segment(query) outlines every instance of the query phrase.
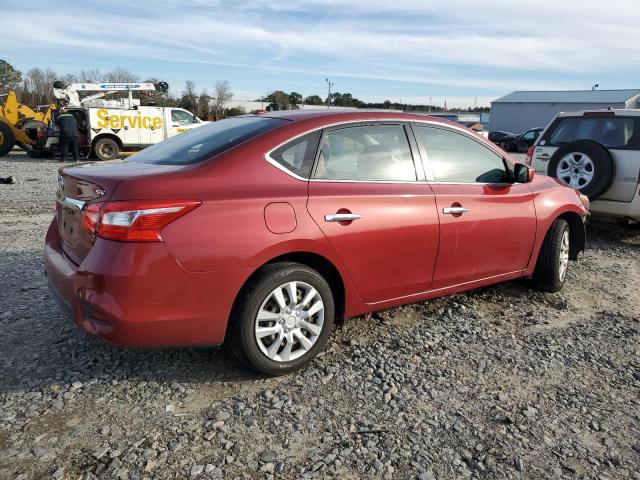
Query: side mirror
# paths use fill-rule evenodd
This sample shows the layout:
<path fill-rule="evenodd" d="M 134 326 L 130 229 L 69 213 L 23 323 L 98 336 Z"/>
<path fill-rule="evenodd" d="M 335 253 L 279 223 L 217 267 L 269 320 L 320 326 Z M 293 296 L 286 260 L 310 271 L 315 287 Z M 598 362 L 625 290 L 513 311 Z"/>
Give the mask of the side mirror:
<path fill-rule="evenodd" d="M 517 183 L 527 183 L 532 181 L 535 175 L 535 170 L 533 167 L 520 163 L 516 163 L 514 167 L 514 178 Z"/>

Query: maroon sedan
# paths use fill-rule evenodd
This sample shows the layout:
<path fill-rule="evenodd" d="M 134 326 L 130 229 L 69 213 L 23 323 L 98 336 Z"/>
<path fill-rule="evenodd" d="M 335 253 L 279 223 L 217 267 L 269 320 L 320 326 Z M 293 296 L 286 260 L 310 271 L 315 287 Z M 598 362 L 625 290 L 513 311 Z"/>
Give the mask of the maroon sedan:
<path fill-rule="evenodd" d="M 535 177 L 532 168 L 511 161 L 503 151 L 460 125 L 420 115 L 374 112 L 289 111 L 228 119 L 203 126 L 144 150 L 125 160 L 65 167 L 60 170 L 56 214 L 46 235 L 45 268 L 53 293 L 81 329 L 117 345 L 142 347 L 229 344 L 240 359 L 268 374 L 284 374 L 309 362 L 324 346 L 336 317 L 349 317 L 521 277 L 531 277 L 534 287 L 551 292 L 563 287 L 569 260 L 577 257 L 585 245 L 584 221 L 589 203 L 584 196 L 548 177 Z"/>

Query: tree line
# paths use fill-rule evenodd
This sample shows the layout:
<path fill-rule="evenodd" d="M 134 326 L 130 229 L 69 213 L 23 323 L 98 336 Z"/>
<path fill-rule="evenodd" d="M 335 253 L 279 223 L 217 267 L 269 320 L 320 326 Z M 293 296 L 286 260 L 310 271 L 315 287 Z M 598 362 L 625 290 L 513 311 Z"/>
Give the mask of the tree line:
<path fill-rule="evenodd" d="M 10 90 L 15 91 L 21 103 L 33 107 L 49 105 L 54 100 L 53 93 L 53 82 L 61 79 L 65 84 L 76 83 L 128 83 L 133 82 L 158 83 L 160 79 L 153 77 L 144 79 L 129 70 L 122 68 L 117 68 L 111 71 L 103 72 L 96 69 L 82 70 L 77 73 L 60 74 L 47 67 L 42 68 L 36 67 L 23 73 L 4 60 L 0 59 L 0 94 L 6 93 Z M 216 81 L 210 94 L 207 89 L 197 90 L 195 82 L 187 80 L 184 89 L 178 96 L 167 92 L 133 92 L 134 98 L 140 99 L 142 103 L 151 103 L 164 107 L 180 107 L 188 110 L 202 118 L 207 118 L 213 116 L 235 115 L 245 113 L 242 109 L 227 108 L 227 104 L 232 100 L 233 94 L 230 82 L 226 80 Z M 126 92 L 119 92 L 108 97 L 117 98 L 126 96 Z"/>
<path fill-rule="evenodd" d="M 344 93 L 336 92 L 332 93 L 324 100 L 318 95 L 311 95 L 304 98 L 297 92 L 293 92 L 287 93 L 281 90 L 277 90 L 257 100 L 258 101 L 268 103 L 267 110 L 282 110 L 299 109 L 303 104 L 317 106 L 328 105 L 340 107 L 347 107 L 371 109 L 386 109 L 399 110 L 413 112 L 440 112 L 449 111 L 444 108 L 439 106 L 401 103 L 388 100 L 381 102 L 365 102 L 355 97 L 350 93 Z M 490 112 L 489 107 L 478 107 L 470 108 L 462 111 L 475 112 Z"/>
<path fill-rule="evenodd" d="M 123 68 L 117 68 L 111 71 L 103 72 L 96 69 L 82 70 L 77 73 L 58 74 L 48 67 L 31 69 L 23 73 L 4 60 L 0 59 L 0 94 L 5 93 L 9 90 L 15 90 L 21 103 L 34 107 L 51 104 L 53 97 L 53 82 L 58 79 L 66 83 L 91 83 L 147 82 L 156 83 L 162 80 L 155 77 L 143 79 L 135 73 Z M 152 103 L 159 106 L 184 108 L 204 119 L 214 116 L 232 116 L 246 113 L 243 108 L 227 108 L 228 103 L 234 98 L 230 82 L 226 80 L 216 81 L 211 91 L 204 89 L 198 89 L 193 81 L 187 80 L 181 93 L 176 95 L 166 92 L 153 92 L 152 96 L 145 92 L 134 92 L 134 96 L 146 104 Z M 446 110 L 442 106 L 409 104 L 386 100 L 382 102 L 365 102 L 348 93 L 334 92 L 324 99 L 316 94 L 305 97 L 294 91 L 287 93 L 281 90 L 276 90 L 255 101 L 267 103 L 267 110 L 280 110 L 299 109 L 303 105 L 348 107 L 374 109 L 388 109 L 415 112 L 442 112 Z M 470 112 L 489 112 L 488 106 L 463 110 Z M 118 93 L 109 98 L 118 98 Z M 119 96 L 126 96 L 125 92 Z"/>

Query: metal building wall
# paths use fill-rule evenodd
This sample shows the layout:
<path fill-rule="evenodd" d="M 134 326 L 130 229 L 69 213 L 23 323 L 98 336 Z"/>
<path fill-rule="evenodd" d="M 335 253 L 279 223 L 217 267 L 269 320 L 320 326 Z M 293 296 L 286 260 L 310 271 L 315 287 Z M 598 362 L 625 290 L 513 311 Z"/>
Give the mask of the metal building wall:
<path fill-rule="evenodd" d="M 618 108 L 622 109 L 626 107 L 625 102 L 620 103 L 609 104 L 589 103 L 492 103 L 489 126 L 489 131 L 506 131 L 514 133 L 521 133 L 530 128 L 539 127 L 545 127 L 554 116 L 560 112 L 568 112 L 582 110 L 595 109 Z"/>

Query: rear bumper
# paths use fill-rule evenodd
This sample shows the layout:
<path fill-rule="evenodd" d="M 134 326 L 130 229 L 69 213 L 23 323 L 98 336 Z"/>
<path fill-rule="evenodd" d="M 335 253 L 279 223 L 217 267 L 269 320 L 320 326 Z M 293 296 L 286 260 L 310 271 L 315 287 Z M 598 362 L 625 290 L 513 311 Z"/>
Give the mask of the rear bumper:
<path fill-rule="evenodd" d="M 214 272 L 193 273 L 185 271 L 176 260 L 165 243 L 127 243 L 98 239 L 80 266 L 76 265 L 63 253 L 57 222 L 54 218 L 47 234 L 45 246 L 45 270 L 52 293 L 62 311 L 72 318 L 80 329 L 90 334 L 99 336 L 114 345 L 129 347 L 146 347 L 211 345 L 223 343 L 230 312 L 237 293 L 250 273 L 246 271 Z"/>
<path fill-rule="evenodd" d="M 591 202 L 590 212 L 595 216 L 618 217 L 622 217 L 636 221 L 640 221 L 640 195 L 636 194 L 634 197 L 633 201 L 628 203 L 603 200 L 595 200 Z"/>

